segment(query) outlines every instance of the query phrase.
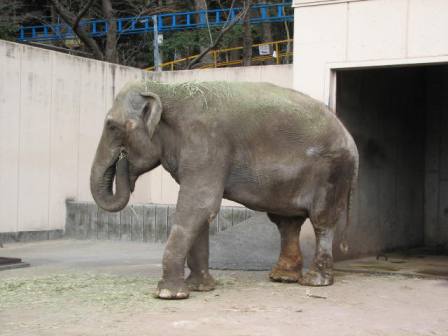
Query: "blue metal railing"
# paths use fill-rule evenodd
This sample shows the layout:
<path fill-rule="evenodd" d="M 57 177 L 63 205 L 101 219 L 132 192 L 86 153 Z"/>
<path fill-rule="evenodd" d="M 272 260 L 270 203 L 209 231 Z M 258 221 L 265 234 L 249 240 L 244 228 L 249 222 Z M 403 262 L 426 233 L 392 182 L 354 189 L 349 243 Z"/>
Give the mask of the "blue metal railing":
<path fill-rule="evenodd" d="M 181 12 L 161 14 L 157 14 L 157 27 L 159 32 L 171 31 L 189 29 L 202 29 L 208 26 L 221 26 L 225 24 L 229 15 L 231 20 L 238 15 L 242 8 L 235 8 L 231 9 L 219 9 L 188 12 Z M 71 27 L 64 23 L 30 26 L 20 26 L 18 40 L 21 41 L 51 41 L 71 39 L 76 37 Z M 254 24 L 265 22 L 270 22 L 293 21 L 293 15 L 291 2 L 285 2 L 276 4 L 261 4 L 252 6 L 250 16 L 250 22 Z M 137 34 L 151 32 L 154 30 L 152 16 L 142 16 L 140 17 L 125 17 L 116 19 L 117 25 L 117 33 L 123 35 Z M 85 19 L 80 21 L 79 25 L 92 37 L 98 37 L 105 36 L 108 31 L 108 24 L 107 20 L 101 19 Z"/>

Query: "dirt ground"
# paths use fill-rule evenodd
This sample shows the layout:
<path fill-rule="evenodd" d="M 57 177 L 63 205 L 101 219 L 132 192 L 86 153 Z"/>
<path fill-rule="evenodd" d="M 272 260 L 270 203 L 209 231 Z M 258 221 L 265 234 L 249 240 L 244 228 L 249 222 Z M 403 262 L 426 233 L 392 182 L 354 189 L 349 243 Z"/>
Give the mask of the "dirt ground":
<path fill-rule="evenodd" d="M 0 271 L 0 335 L 190 335 L 224 335 L 228 336 L 277 335 L 448 335 L 448 281 L 398 276 L 338 273 L 334 286 L 321 288 L 308 288 L 293 284 L 269 283 L 266 272 L 228 271 L 212 271 L 220 284 L 214 292 L 192 294 L 190 299 L 181 301 L 162 301 L 151 297 L 161 273 L 160 264 L 163 246 L 137 243 L 94 241 L 60 241 L 12 244 L 0 249 L 0 256 L 22 257 L 32 267 Z"/>

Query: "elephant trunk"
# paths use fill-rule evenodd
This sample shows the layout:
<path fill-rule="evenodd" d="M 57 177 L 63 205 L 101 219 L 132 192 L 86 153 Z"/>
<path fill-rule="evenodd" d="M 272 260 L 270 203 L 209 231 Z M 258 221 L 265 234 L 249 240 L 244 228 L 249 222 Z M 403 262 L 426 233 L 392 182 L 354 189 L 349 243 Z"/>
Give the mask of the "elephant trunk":
<path fill-rule="evenodd" d="M 130 196 L 129 168 L 127 157 L 120 152 L 120 156 L 109 166 L 102 166 L 96 157 L 92 167 L 90 182 L 91 192 L 94 199 L 98 206 L 104 210 L 114 212 L 122 210 L 128 203 Z M 113 183 L 115 177 L 115 195 L 113 192 Z"/>

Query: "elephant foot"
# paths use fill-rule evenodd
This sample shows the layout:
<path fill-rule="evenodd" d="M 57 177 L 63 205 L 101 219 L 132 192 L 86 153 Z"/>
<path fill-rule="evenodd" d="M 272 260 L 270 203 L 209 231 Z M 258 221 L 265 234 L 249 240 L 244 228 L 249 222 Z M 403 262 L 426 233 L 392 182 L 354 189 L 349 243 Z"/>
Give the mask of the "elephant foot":
<path fill-rule="evenodd" d="M 289 283 L 296 282 L 299 280 L 300 276 L 299 271 L 286 269 L 275 266 L 271 271 L 269 275 L 270 280 L 276 282 L 282 282 Z"/>
<path fill-rule="evenodd" d="M 171 300 L 187 299 L 189 296 L 189 290 L 183 281 L 176 281 L 176 282 L 164 280 L 159 281 L 155 295 L 155 297 L 162 299 Z"/>
<path fill-rule="evenodd" d="M 331 271 L 319 270 L 312 268 L 305 274 L 301 277 L 300 277 L 298 281 L 301 285 L 308 286 L 328 286 L 333 284 L 334 280 L 333 275 Z"/>
<path fill-rule="evenodd" d="M 204 274 L 199 274 L 191 273 L 186 280 L 186 283 L 188 287 L 191 291 L 209 291 L 214 290 L 216 286 L 216 282 L 212 276 L 211 276 L 208 272 Z"/>

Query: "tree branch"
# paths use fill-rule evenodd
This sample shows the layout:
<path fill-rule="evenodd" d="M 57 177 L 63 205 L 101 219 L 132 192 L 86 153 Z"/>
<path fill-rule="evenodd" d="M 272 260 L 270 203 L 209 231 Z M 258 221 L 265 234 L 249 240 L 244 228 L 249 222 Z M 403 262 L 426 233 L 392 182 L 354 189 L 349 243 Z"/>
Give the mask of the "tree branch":
<path fill-rule="evenodd" d="M 200 62 L 200 60 L 214 48 L 217 46 L 225 34 L 236 24 L 243 18 L 245 18 L 248 13 L 251 6 L 249 2 L 245 2 L 243 8 L 240 13 L 236 16 L 234 20 L 229 23 L 231 15 L 229 15 L 225 24 L 213 43 L 205 49 L 195 58 L 187 65 L 187 69 L 192 69 L 193 66 Z M 232 11 L 235 1 L 233 0 L 230 8 L 230 12 Z"/>
<path fill-rule="evenodd" d="M 104 60 L 104 55 L 97 43 L 94 39 L 89 36 L 83 28 L 79 26 L 79 22 L 82 16 L 78 15 L 79 19 L 76 17 L 57 0 L 49 0 L 53 5 L 55 9 L 65 22 L 72 27 L 73 30 L 80 40 L 91 50 L 95 57 L 100 60 Z M 84 12 L 85 15 L 87 4 L 81 11 L 80 13 Z M 90 0 L 88 4 L 92 5 L 93 1 Z"/>
<path fill-rule="evenodd" d="M 89 0 L 88 2 L 81 10 L 78 14 L 73 24 L 73 27 L 78 27 L 80 21 L 84 16 L 88 10 L 92 5 L 95 0 Z"/>

